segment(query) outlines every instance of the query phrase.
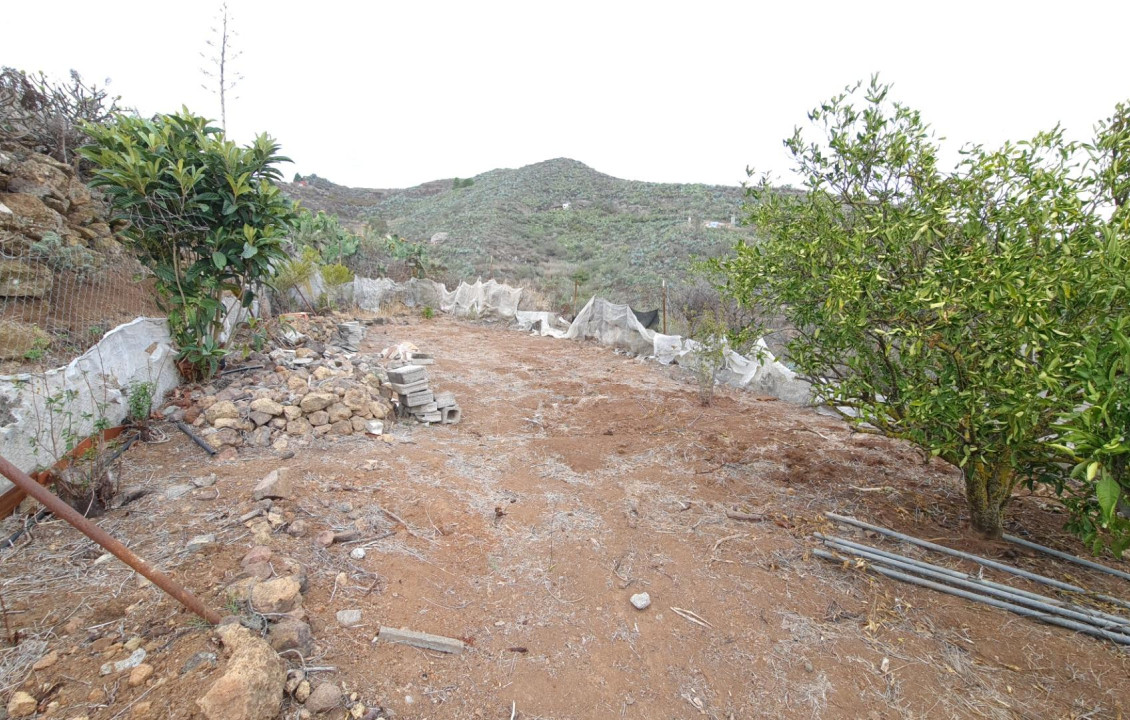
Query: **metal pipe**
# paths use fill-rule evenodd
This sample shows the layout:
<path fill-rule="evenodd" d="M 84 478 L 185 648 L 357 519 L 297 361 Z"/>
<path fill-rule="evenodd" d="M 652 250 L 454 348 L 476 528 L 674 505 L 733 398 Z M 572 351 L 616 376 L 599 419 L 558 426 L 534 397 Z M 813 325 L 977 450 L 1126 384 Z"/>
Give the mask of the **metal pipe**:
<path fill-rule="evenodd" d="M 119 541 L 83 516 L 0 455 L 0 473 L 57 516 L 65 520 L 92 540 L 121 560 L 127 565 L 148 579 L 187 608 L 208 622 L 217 625 L 222 616 L 207 607 L 189 591 L 167 575 L 151 567 Z"/>
<path fill-rule="evenodd" d="M 944 585 L 876 565 L 872 565 L 868 568 L 887 577 L 994 607 L 1039 620 L 1046 623 L 1070 629 L 1095 637 L 1104 638 L 1121 645 L 1130 645 L 1130 636 L 1112 633 L 1097 627 L 1033 610 L 1011 603 Z M 844 558 L 816 547 L 813 552 L 816 556 L 834 562 L 843 562 Z"/>
<path fill-rule="evenodd" d="M 1002 538 L 1007 541 L 1092 569 L 1130 581 L 1130 574 L 1071 554 L 1048 547 L 1005 533 Z"/>
<path fill-rule="evenodd" d="M 987 583 L 953 576 L 921 565 L 907 559 L 893 559 L 871 552 L 843 547 L 837 542 L 829 540 L 829 545 L 839 551 L 860 557 L 872 563 L 885 565 L 970 590 L 980 592 L 996 598 L 1092 625 L 1123 635 L 1130 641 L 1130 626 L 1119 620 L 1112 621 L 1082 612 L 1051 604 L 1052 599 L 1040 596 L 1036 599 L 1028 597 L 1021 593 L 1014 593 L 1011 588 L 1003 589 L 996 588 Z"/>
<path fill-rule="evenodd" d="M 1092 592 L 1084 588 L 995 561 L 916 538 L 852 518 L 827 512 L 823 514 L 829 519 L 869 530 L 919 546 L 949 555 L 971 561 L 984 566 L 1000 570 L 1066 591 L 1077 593 L 1130 609 L 1130 602 L 1106 595 Z"/>
<path fill-rule="evenodd" d="M 935 565 L 840 538 L 826 536 L 820 533 L 814 533 L 814 537 L 846 549 L 892 559 L 939 573 L 954 578 L 958 578 L 1030 599 L 1063 607 L 1072 611 L 1094 616 L 1118 625 L 1126 626 L 1130 631 L 1130 618 L 1107 613 L 1097 609 L 1042 595 L 999 583 L 941 566 Z"/>

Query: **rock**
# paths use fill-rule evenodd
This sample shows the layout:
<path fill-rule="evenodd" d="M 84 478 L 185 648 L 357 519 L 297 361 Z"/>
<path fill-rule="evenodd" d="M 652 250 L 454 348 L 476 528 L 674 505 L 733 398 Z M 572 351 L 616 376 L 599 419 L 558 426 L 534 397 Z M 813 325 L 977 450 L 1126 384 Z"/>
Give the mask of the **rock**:
<path fill-rule="evenodd" d="M 317 437 L 321 437 L 325 435 L 329 434 L 332 428 L 328 423 L 323 425 L 318 425 L 313 428 L 313 434 Z"/>
<path fill-rule="evenodd" d="M 231 649 L 232 654 L 223 675 L 212 684 L 208 692 L 196 702 L 207 720 L 272 720 L 280 713 L 287 673 L 276 654 L 265 641 L 239 625 L 224 625 L 217 630 L 225 647 Z"/>
<path fill-rule="evenodd" d="M 379 420 L 371 420 L 366 422 L 365 431 L 368 434 L 378 436 L 383 434 L 384 426 L 383 422 Z"/>
<path fill-rule="evenodd" d="M 357 415 L 352 417 L 350 420 L 352 431 L 355 433 L 366 433 L 368 421 L 361 416 Z"/>
<path fill-rule="evenodd" d="M 296 406 L 285 406 L 283 409 L 283 417 L 288 421 L 295 420 L 302 416 L 302 410 Z"/>
<path fill-rule="evenodd" d="M 270 446 L 271 442 L 271 428 L 264 425 L 258 428 L 251 433 L 248 438 L 248 442 L 251 446 L 263 448 Z"/>
<path fill-rule="evenodd" d="M 362 616 L 361 610 L 357 609 L 347 609 L 336 612 L 336 618 L 339 624 L 343 627 L 353 627 L 360 624 Z"/>
<path fill-rule="evenodd" d="M 299 406 L 303 412 L 310 413 L 325 409 L 326 408 L 337 401 L 337 396 L 334 394 L 319 392 L 312 392 L 305 395 L 300 402 Z"/>
<path fill-rule="evenodd" d="M 69 181 L 68 174 L 54 164 L 43 161 L 44 155 L 34 155 L 17 166 L 8 181 L 8 192 L 31 195 L 42 199 L 50 197 L 59 200 L 67 197 Z M 69 198 L 63 209 L 69 208 Z"/>
<path fill-rule="evenodd" d="M 197 476 L 192 478 L 191 483 L 194 487 L 199 488 L 211 487 L 211 486 L 215 485 L 217 478 L 213 472 L 205 476 Z"/>
<path fill-rule="evenodd" d="M 325 530 L 318 533 L 315 538 L 316 542 L 324 547 L 329 547 L 335 542 L 335 533 L 331 530 Z"/>
<path fill-rule="evenodd" d="M 235 404 L 229 400 L 223 400 L 215 403 L 205 410 L 205 420 L 210 424 L 215 424 L 216 420 L 223 419 L 238 419 L 240 415 L 239 411 Z"/>
<path fill-rule="evenodd" d="M 17 359 L 28 357 L 37 350 L 41 350 L 51 344 L 50 336 L 35 325 L 8 319 L 0 319 L 0 360 Z"/>
<path fill-rule="evenodd" d="M 250 599 L 252 590 L 258 582 L 258 578 L 251 576 L 246 577 L 242 577 L 231 582 L 225 589 L 225 595 L 229 601 L 233 601 L 242 605 L 246 603 Z"/>
<path fill-rule="evenodd" d="M 329 406 L 327 410 L 330 423 L 333 424 L 349 419 L 353 414 L 352 410 L 343 403 L 338 402 Z"/>
<path fill-rule="evenodd" d="M 145 718 L 149 717 L 151 710 L 153 704 L 149 701 L 142 701 L 134 705 L 131 714 L 131 718 Z"/>
<path fill-rule="evenodd" d="M 40 298 L 49 293 L 53 285 L 52 274 L 49 268 L 45 265 L 34 265 L 15 260 L 0 259 L 0 297 L 31 297 Z"/>
<path fill-rule="evenodd" d="M 129 657 L 123 660 L 112 663 L 107 663 L 103 664 L 100 670 L 100 675 L 108 675 L 112 673 L 122 672 L 136 667 L 143 662 L 147 654 L 145 649 L 139 648 L 132 653 Z"/>
<path fill-rule="evenodd" d="M 310 627 L 307 623 L 291 618 L 285 618 L 270 627 L 267 639 L 270 645 L 275 651 L 281 653 L 288 650 L 295 650 L 304 657 L 309 657 L 314 654 L 314 643 Z"/>
<path fill-rule="evenodd" d="M 256 427 L 263 426 L 270 422 L 275 418 L 271 415 L 263 412 L 254 411 L 250 413 L 249 418 L 256 426 Z"/>
<path fill-rule="evenodd" d="M 282 415 L 284 410 L 283 405 L 268 398 L 259 398 L 251 402 L 250 409 L 254 412 L 258 412 L 267 414 L 271 416 L 275 416 Z"/>
<path fill-rule="evenodd" d="M 32 669 L 38 671 L 43 670 L 55 665 L 59 658 L 58 651 L 51 651 L 33 664 Z"/>
<path fill-rule="evenodd" d="M 287 534 L 294 537 L 303 537 L 308 531 L 308 525 L 304 519 L 297 519 L 289 524 L 286 530 Z"/>
<path fill-rule="evenodd" d="M 272 471 L 257 484 L 253 491 L 252 499 L 261 500 L 268 498 L 277 499 L 286 499 L 292 497 L 293 489 L 288 468 L 280 468 Z"/>
<path fill-rule="evenodd" d="M 315 715 L 327 712 L 340 706 L 342 702 L 342 695 L 340 690 L 335 684 L 328 682 L 324 682 L 317 685 L 313 690 L 305 702 L 306 709 Z"/>
<path fill-rule="evenodd" d="M 142 663 L 132 669 L 129 678 L 128 683 L 130 687 L 136 687 L 144 684 L 154 674 L 154 667 L 146 663 Z"/>
<path fill-rule="evenodd" d="M 264 546 L 254 546 L 240 561 L 240 566 L 245 567 L 253 564 L 269 562 L 273 556 L 272 550 L 268 547 Z"/>
<path fill-rule="evenodd" d="M 348 420 L 342 420 L 334 423 L 330 427 L 330 433 L 341 435 L 353 435 L 353 424 Z"/>
<path fill-rule="evenodd" d="M 295 700 L 300 703 L 304 703 L 310 697 L 312 689 L 310 683 L 306 680 L 300 681 L 295 690 L 294 695 Z"/>
<path fill-rule="evenodd" d="M 188 673 L 203 665 L 210 667 L 215 667 L 218 661 L 218 657 L 215 652 L 201 651 L 186 660 L 181 669 L 179 674 L 183 675 Z"/>
<path fill-rule="evenodd" d="M 251 563 L 244 567 L 244 571 L 245 575 L 261 581 L 269 580 L 274 574 L 273 568 L 269 562 Z"/>
<path fill-rule="evenodd" d="M 306 435 L 311 433 L 313 429 L 309 421 L 304 418 L 300 417 L 296 419 L 289 421 L 287 425 L 286 432 L 290 435 Z"/>
<path fill-rule="evenodd" d="M 308 420 L 314 427 L 329 424 L 329 413 L 323 410 L 312 412 L 307 418 Z"/>
<path fill-rule="evenodd" d="M 12 212 L 0 214 L 0 232 L 7 231 L 38 241 L 43 239 L 44 234 L 51 232 L 58 233 L 63 232 L 64 222 L 59 213 L 45 205 L 41 199 L 32 195 L 20 193 L 0 193 L 0 202 Z"/>
<path fill-rule="evenodd" d="M 186 549 L 193 551 L 199 550 L 200 548 L 216 543 L 216 535 L 212 533 L 194 536 L 187 542 Z"/>
<path fill-rule="evenodd" d="M 11 697 L 7 705 L 7 713 L 9 717 L 15 718 L 30 717 L 36 713 L 38 703 L 33 696 L 23 691 L 16 691 Z"/>
<path fill-rule="evenodd" d="M 355 413 L 363 411 L 369 403 L 369 397 L 367 392 L 359 388 L 351 388 L 346 391 L 342 401 L 343 404 Z"/>
<path fill-rule="evenodd" d="M 214 448 L 218 450 L 226 448 L 234 448 L 243 444 L 243 440 L 239 430 L 229 427 L 225 427 L 206 437 L 209 444 Z"/>
<path fill-rule="evenodd" d="M 278 614 L 290 612 L 301 605 L 302 599 L 299 581 L 293 576 L 285 576 L 256 584 L 251 592 L 251 600 L 253 608 L 256 612 L 267 614 Z"/>
<path fill-rule="evenodd" d="M 362 548 L 354 548 L 350 553 L 350 557 L 356 560 L 364 559 L 366 555 L 366 551 Z"/>
<path fill-rule="evenodd" d="M 649 594 L 645 592 L 631 595 L 630 602 L 637 610 L 643 610 L 650 606 L 651 602 Z"/>

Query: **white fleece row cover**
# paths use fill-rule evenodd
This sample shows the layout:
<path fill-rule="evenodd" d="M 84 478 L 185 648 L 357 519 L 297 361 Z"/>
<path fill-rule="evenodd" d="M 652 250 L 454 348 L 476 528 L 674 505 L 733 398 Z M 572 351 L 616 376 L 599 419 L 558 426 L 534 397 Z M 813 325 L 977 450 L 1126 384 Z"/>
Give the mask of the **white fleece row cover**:
<path fill-rule="evenodd" d="M 375 311 L 397 302 L 409 307 L 428 306 L 459 317 L 490 318 L 514 321 L 518 329 L 560 339 L 592 339 L 600 343 L 654 359 L 661 363 L 685 362 L 700 345 L 692 339 L 658 333 L 642 326 L 629 306 L 593 297 L 570 324 L 553 313 L 518 310 L 522 289 L 491 280 L 469 284 L 462 282 L 453 292 L 435 281 L 414 279 L 404 283 L 396 283 L 388 279 L 355 278 L 353 298 L 361 309 Z M 718 375 L 718 382 L 772 396 L 794 404 L 806 405 L 812 402 L 812 386 L 775 359 L 762 339 L 757 341 L 758 357 L 750 359 L 728 348 L 724 367 Z"/>

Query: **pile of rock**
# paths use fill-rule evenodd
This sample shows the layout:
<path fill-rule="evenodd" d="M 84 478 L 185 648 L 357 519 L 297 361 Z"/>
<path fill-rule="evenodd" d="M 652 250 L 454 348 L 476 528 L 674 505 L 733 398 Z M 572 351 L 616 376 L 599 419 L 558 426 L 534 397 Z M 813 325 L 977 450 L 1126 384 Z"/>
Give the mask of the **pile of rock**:
<path fill-rule="evenodd" d="M 418 364 L 409 364 L 386 371 L 391 390 L 396 394 L 402 411 L 416 418 L 419 422 L 451 424 L 458 423 L 461 418 L 461 411 L 452 393 L 448 392 L 434 393 L 430 387 L 426 367 Z"/>
<path fill-rule="evenodd" d="M 189 407 L 167 406 L 163 412 L 168 419 L 185 421 L 201 429 L 200 434 L 215 450 L 246 445 L 285 450 L 291 439 L 330 435 L 383 434 L 383 420 L 392 410 L 391 393 L 384 372 L 374 359 L 360 355 L 348 355 L 329 348 L 318 354 L 316 348 L 302 347 L 295 350 L 276 350 L 261 358 L 264 370 L 225 377 L 192 392 L 181 404 Z M 226 387 L 218 387 L 230 379 Z"/>

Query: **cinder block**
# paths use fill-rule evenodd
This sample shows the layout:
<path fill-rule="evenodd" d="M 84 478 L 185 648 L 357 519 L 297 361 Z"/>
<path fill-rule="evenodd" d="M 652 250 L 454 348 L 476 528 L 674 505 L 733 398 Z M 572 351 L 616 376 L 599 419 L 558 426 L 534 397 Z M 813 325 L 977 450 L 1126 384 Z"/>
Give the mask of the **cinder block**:
<path fill-rule="evenodd" d="M 440 412 L 433 412 L 417 416 L 417 418 L 420 422 L 431 423 L 442 422 L 442 416 Z"/>
<path fill-rule="evenodd" d="M 417 382 L 421 380 L 427 380 L 427 372 L 425 367 L 416 364 L 412 364 L 393 369 L 389 369 L 387 373 L 390 383 L 403 384 L 405 385 Z"/>
<path fill-rule="evenodd" d="M 461 409 L 456 405 L 441 408 L 439 412 L 442 424 L 457 424 L 461 418 Z"/>
<path fill-rule="evenodd" d="M 397 393 L 403 395 L 408 395 L 421 390 L 427 390 L 429 385 L 427 378 L 406 384 L 398 383 L 390 383 L 393 390 Z"/>
<path fill-rule="evenodd" d="M 413 407 L 411 407 L 411 412 L 414 414 L 420 414 L 437 412 L 439 408 L 435 402 Z"/>
<path fill-rule="evenodd" d="M 441 392 L 436 394 L 435 401 L 439 408 L 451 407 L 456 405 L 456 400 L 454 394 L 450 392 Z"/>
<path fill-rule="evenodd" d="M 412 408 L 434 402 L 434 394 L 429 390 L 412 393 L 402 397 L 402 404 L 409 408 Z"/>

